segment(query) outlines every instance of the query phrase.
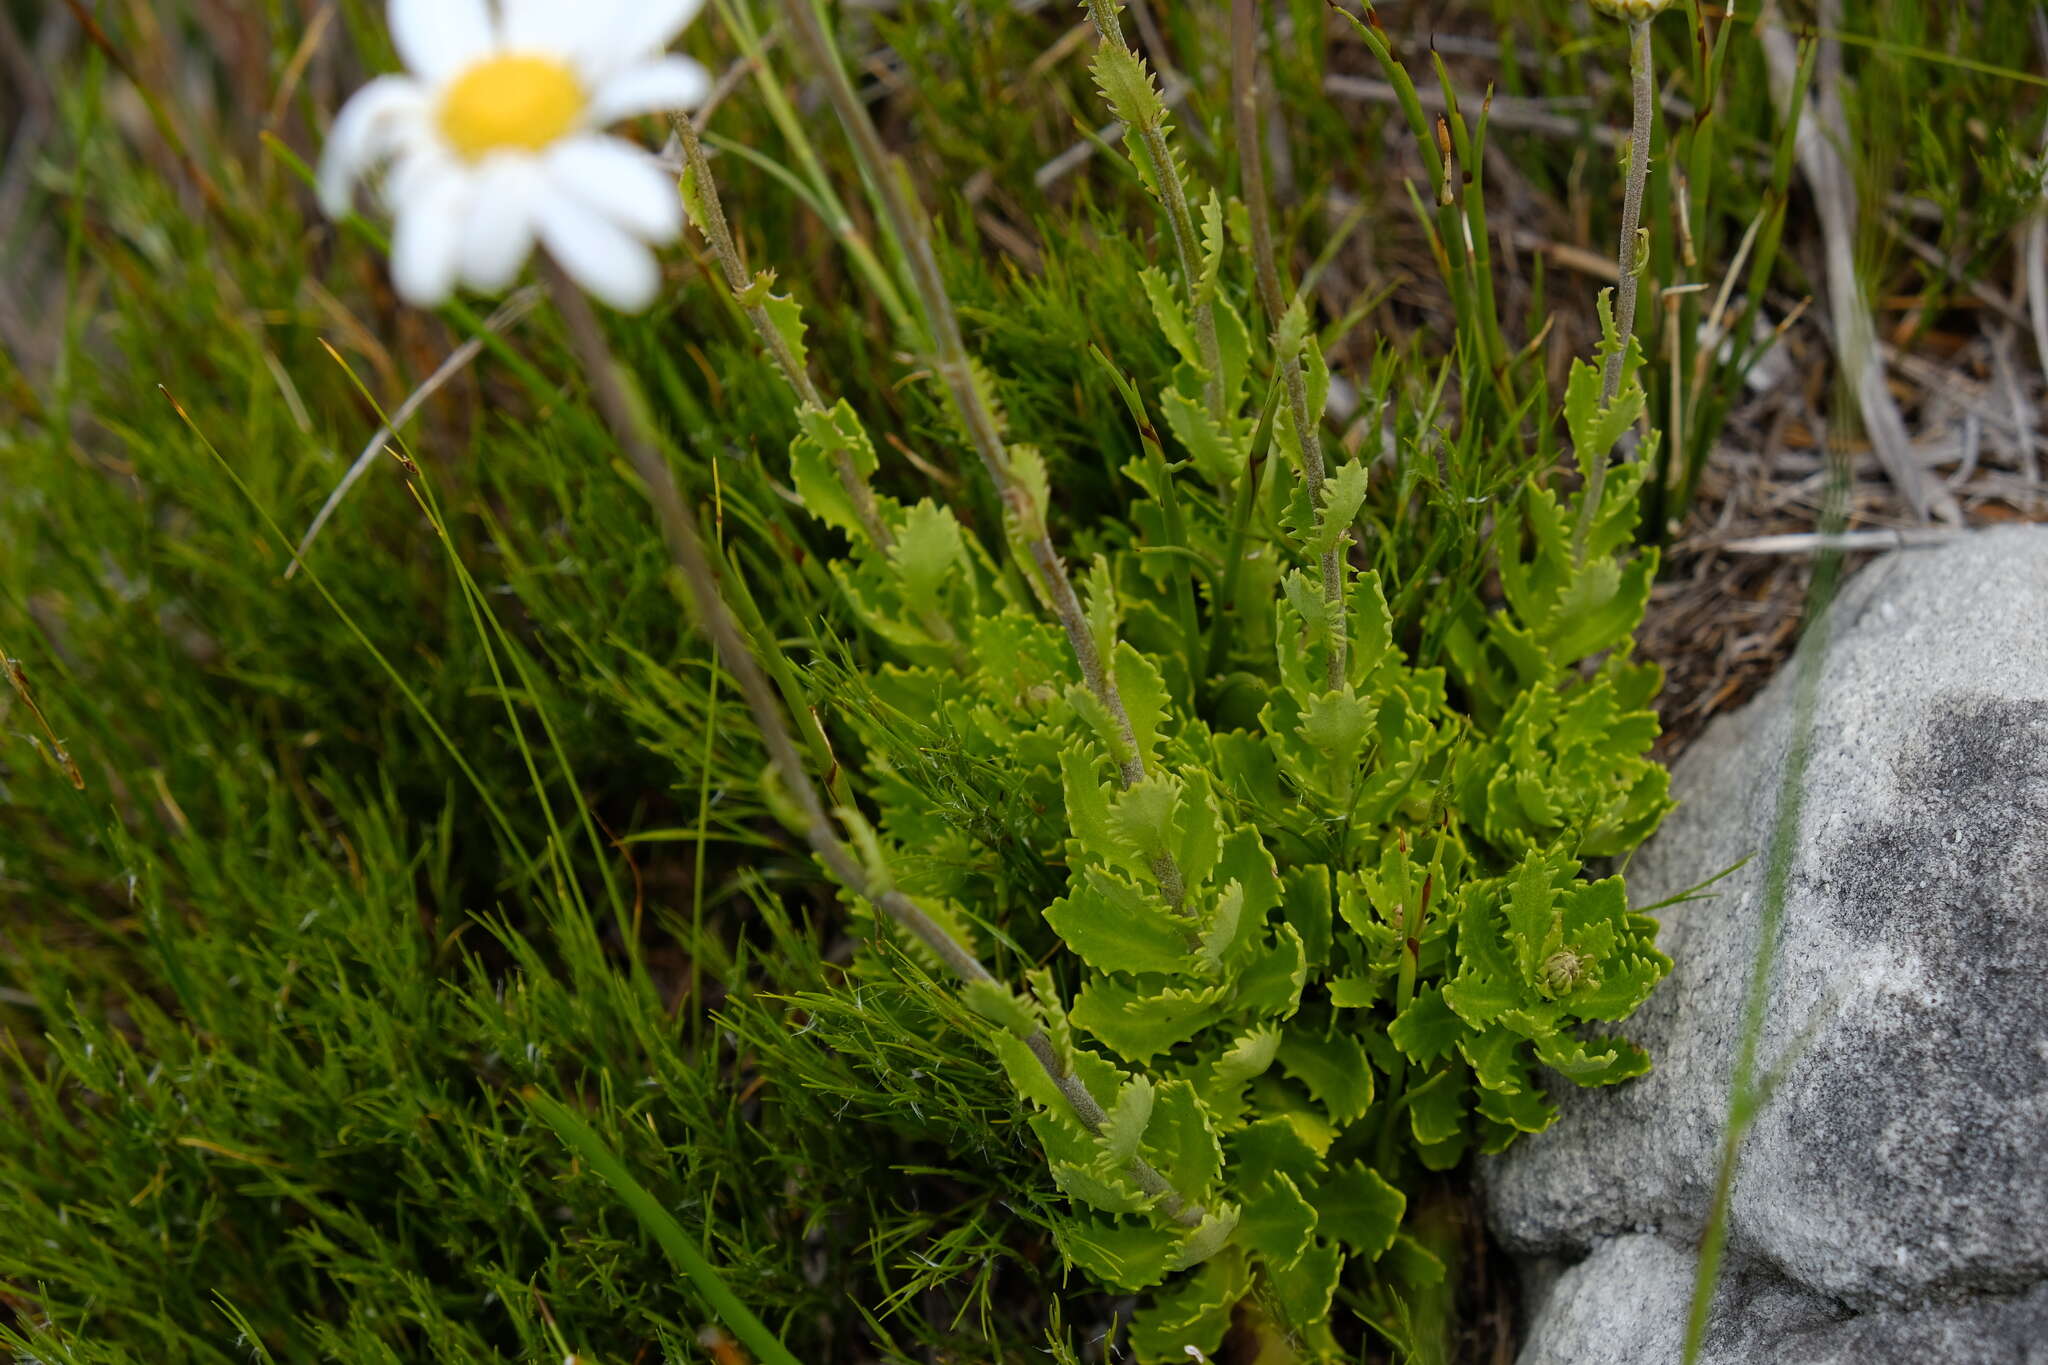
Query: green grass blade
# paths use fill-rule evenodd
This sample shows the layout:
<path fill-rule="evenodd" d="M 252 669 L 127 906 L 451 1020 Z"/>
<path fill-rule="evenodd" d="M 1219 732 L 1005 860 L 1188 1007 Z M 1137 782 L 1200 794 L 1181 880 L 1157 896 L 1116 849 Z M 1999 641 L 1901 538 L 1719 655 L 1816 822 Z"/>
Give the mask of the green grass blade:
<path fill-rule="evenodd" d="M 631 1174 L 619 1158 L 593 1129 L 559 1101 L 534 1092 L 524 1098 L 540 1117 L 613 1188 L 623 1202 L 696 1287 L 711 1309 L 763 1365 L 800 1365 L 796 1358 L 782 1343 L 733 1293 L 711 1261 L 700 1251 L 677 1220 Z"/>

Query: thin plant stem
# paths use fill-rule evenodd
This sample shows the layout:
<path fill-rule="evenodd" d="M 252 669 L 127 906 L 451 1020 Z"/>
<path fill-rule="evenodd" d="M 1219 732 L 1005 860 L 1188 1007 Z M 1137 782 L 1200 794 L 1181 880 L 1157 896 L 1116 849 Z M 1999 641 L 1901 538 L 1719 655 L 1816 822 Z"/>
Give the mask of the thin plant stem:
<path fill-rule="evenodd" d="M 1621 373 L 1628 362 L 1628 343 L 1636 334 L 1636 292 L 1642 281 L 1643 193 L 1650 181 L 1650 129 L 1656 113 L 1657 88 L 1651 72 L 1649 19 L 1636 19 L 1629 21 L 1628 50 L 1629 84 L 1635 95 L 1635 117 L 1628 136 L 1628 181 L 1621 198 L 1621 243 L 1614 255 L 1622 277 L 1614 292 L 1615 345 L 1600 376 L 1600 405 L 1605 408 L 1621 390 Z M 1585 502 L 1579 509 L 1579 529 L 1573 540 L 1574 558 L 1584 563 L 1587 539 L 1600 512 L 1600 503 L 1607 490 L 1607 450 L 1592 452 L 1593 474 L 1586 482 Z"/>
<path fill-rule="evenodd" d="M 802 166 L 811 191 L 831 231 L 847 251 L 866 284 L 872 289 L 901 335 L 910 336 L 914 331 L 914 320 L 901 295 L 896 280 L 840 200 L 780 79 L 768 61 L 766 43 L 753 25 L 745 4 L 719 0 L 719 11 L 750 64 L 760 100 Z"/>
<path fill-rule="evenodd" d="M 1035 504 L 1030 490 L 1014 478 L 998 422 L 970 364 L 962 333 L 919 210 L 895 159 L 887 152 L 869 114 L 838 60 L 812 0 L 784 0 L 793 32 L 816 68 L 894 236 L 902 245 L 914 288 L 925 314 L 936 353 L 933 366 L 945 383 L 976 453 L 1008 512 L 1026 536 L 1031 567 L 1061 623 L 1086 684 L 1119 729 L 1121 782 L 1126 789 L 1147 777 L 1145 760 L 1119 691 L 1111 660 L 1103 659 L 1068 572 L 1046 529 L 1046 509 Z M 1186 889 L 1176 863 L 1168 856 L 1153 865 L 1164 897 L 1178 906 Z"/>
<path fill-rule="evenodd" d="M 1214 316 L 1213 301 L 1204 285 L 1200 264 L 1200 246 L 1185 188 L 1161 122 L 1149 121 L 1136 129 L 1163 203 L 1187 289 L 1196 338 L 1208 376 L 1204 388 L 1205 406 L 1212 418 L 1220 421 L 1224 414 L 1220 347 Z M 1128 46 L 1117 13 L 1120 0 L 1088 0 L 1089 15 L 1101 41 L 1138 55 Z"/>
<path fill-rule="evenodd" d="M 1254 264 L 1262 305 L 1276 337 L 1288 305 L 1288 290 L 1283 286 L 1271 224 L 1263 162 L 1257 52 L 1256 0 L 1232 0 L 1232 49 L 1235 117 L 1244 196 L 1252 226 Z M 1326 471 L 1320 440 L 1320 413 L 1310 413 L 1306 377 L 1298 353 L 1279 356 L 1281 377 L 1300 446 L 1303 478 L 1312 506 L 1321 506 Z M 1347 671 L 1348 633 L 1344 610 L 1344 563 L 1349 533 L 1337 546 L 1323 553 L 1320 564 L 1324 602 L 1330 606 L 1331 637 L 1327 660 L 1326 685 L 1333 692 L 1342 687 Z"/>
<path fill-rule="evenodd" d="M 833 878 L 922 942 L 962 984 L 997 983 L 986 966 L 903 892 L 876 883 L 841 837 L 786 722 L 775 690 L 751 653 L 726 602 L 692 514 L 586 298 L 552 261 L 543 260 L 542 270 L 601 414 L 643 485 L 690 606 L 753 717 L 779 782 L 802 816 L 804 839 Z M 1087 1128 L 1098 1131 L 1107 1118 L 1081 1077 L 1064 1068 L 1049 1037 L 1040 1029 L 1024 1041 Z M 1173 1220 L 1192 1227 L 1201 1223 L 1204 1210 L 1183 1200 L 1158 1171 L 1140 1158 L 1128 1168 L 1135 1181 Z"/>
<path fill-rule="evenodd" d="M 697 225 L 710 245 L 735 299 L 743 297 L 753 284 L 730 229 L 709 161 L 694 123 L 687 115 L 673 120 L 694 182 L 695 200 L 704 220 Z M 741 305 L 767 353 L 803 410 L 823 415 L 829 409 L 807 367 L 762 305 Z M 895 548 L 895 538 L 881 515 L 873 492 L 856 467 L 850 450 L 840 444 L 829 452 L 837 476 L 871 545 L 886 558 Z M 921 627 L 950 652 L 956 671 L 966 672 L 970 663 L 959 647 L 958 635 L 951 622 L 925 604 L 912 604 Z"/>
<path fill-rule="evenodd" d="M 735 296 L 743 296 L 753 283 L 732 236 L 699 135 L 691 118 L 679 115 L 674 121 L 695 186 L 704 221 L 698 224 L 720 265 L 728 286 Z M 826 405 L 811 375 L 762 305 L 741 305 L 770 358 L 805 410 L 825 412 Z M 842 447 L 830 452 L 834 466 L 870 542 L 885 553 L 894 546 L 894 537 L 881 519 L 872 493 L 855 468 L 849 451 Z"/>
<path fill-rule="evenodd" d="M 1627 345 L 1633 335 L 1642 263 L 1640 243 L 1642 208 L 1648 177 L 1655 99 L 1650 19 L 1631 22 L 1630 64 L 1633 99 L 1633 120 L 1617 260 L 1619 275 L 1616 302 L 1616 322 L 1620 346 L 1608 356 L 1603 375 L 1602 404 L 1612 403 L 1619 390 Z"/>

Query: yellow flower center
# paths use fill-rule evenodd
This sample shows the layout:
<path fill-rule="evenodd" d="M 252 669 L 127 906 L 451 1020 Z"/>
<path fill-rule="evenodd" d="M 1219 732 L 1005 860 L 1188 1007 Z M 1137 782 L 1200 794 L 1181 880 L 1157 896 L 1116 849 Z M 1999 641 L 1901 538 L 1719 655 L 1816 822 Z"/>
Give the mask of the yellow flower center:
<path fill-rule="evenodd" d="M 504 55 L 485 60 L 469 68 L 446 89 L 437 114 L 442 135 L 461 156 L 473 161 L 499 150 L 540 150 L 572 130 L 585 109 L 586 95 L 575 75 L 557 60 L 533 55 Z"/>

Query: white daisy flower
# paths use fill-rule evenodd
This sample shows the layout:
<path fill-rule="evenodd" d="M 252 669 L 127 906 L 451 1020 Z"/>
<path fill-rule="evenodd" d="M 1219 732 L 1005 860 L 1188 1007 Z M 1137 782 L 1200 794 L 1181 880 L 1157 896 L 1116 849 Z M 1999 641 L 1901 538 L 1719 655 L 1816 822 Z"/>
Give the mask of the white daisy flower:
<path fill-rule="evenodd" d="M 390 255 L 394 285 L 407 302 L 428 307 L 444 301 L 459 283 L 485 294 L 501 293 L 516 279 L 536 243 L 588 292 L 621 311 L 640 311 L 659 290 L 659 266 L 649 247 L 675 241 L 685 221 L 678 188 L 646 150 L 601 130 L 629 116 L 693 107 L 709 92 L 709 76 L 699 64 L 664 50 L 702 6 L 699 0 L 391 0 L 387 12 L 395 46 L 410 74 L 378 77 L 352 96 L 334 124 L 319 170 L 320 195 L 330 215 L 345 213 L 356 184 L 377 165 L 391 163 L 384 192 L 396 216 Z"/>

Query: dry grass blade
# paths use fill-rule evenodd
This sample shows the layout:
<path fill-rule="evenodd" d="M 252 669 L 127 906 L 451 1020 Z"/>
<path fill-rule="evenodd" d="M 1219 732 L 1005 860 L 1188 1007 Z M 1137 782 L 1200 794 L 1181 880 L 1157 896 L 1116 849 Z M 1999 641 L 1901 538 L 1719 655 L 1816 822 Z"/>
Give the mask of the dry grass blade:
<path fill-rule="evenodd" d="M 1968 529 L 1926 528 L 1862 530 L 1837 533 L 1794 533 L 1744 538 L 1727 542 L 1717 547 L 1724 552 L 1739 554 L 1810 554 L 1826 552 L 1879 552 L 1897 549 L 1931 548 L 1974 534 Z"/>
<path fill-rule="evenodd" d="M 1621 131 L 1585 116 L 1591 102 L 1579 97 L 1550 99 L 1491 94 L 1484 96 L 1460 93 L 1461 107 L 1476 107 L 1485 99 L 1490 122 L 1498 127 L 1535 132 L 1550 137 L 1573 140 L 1589 139 L 1605 147 L 1618 147 L 1624 138 Z M 1323 78 L 1323 91 L 1330 96 L 1389 106 L 1395 105 L 1400 97 L 1391 83 L 1384 80 L 1335 72 Z M 1449 112 L 1449 99 L 1439 90 L 1419 86 L 1415 93 L 1423 108 L 1434 115 Z M 1566 111 L 1579 109 L 1578 117 Z"/>
<path fill-rule="evenodd" d="M 58 737 L 30 688 L 26 671 L 20 663 L 0 650 L 0 670 L 5 672 L 9 682 L 39 728 L 46 744 L 45 756 L 61 771 L 76 790 L 84 790 L 86 785 L 81 769 Z"/>
<path fill-rule="evenodd" d="M 1831 336 L 1838 361 L 1855 396 L 1866 434 L 1892 480 L 1919 518 L 1934 516 L 1951 523 L 1961 521 L 1961 510 L 1947 490 L 1931 485 L 1912 457 L 1904 420 L 1888 388 L 1874 320 L 1856 263 L 1858 211 L 1856 179 L 1841 150 L 1850 144 L 1841 92 L 1840 43 L 1828 35 L 1841 27 L 1840 0 L 1824 0 L 1820 20 L 1822 51 L 1817 78 L 1818 88 L 1802 105 L 1796 137 L 1797 159 L 1817 205 L 1824 240 Z M 1800 64 L 1794 39 L 1776 20 L 1774 5 L 1759 27 L 1775 100 L 1782 109 L 1791 105 Z"/>
<path fill-rule="evenodd" d="M 415 415 L 421 406 L 480 355 L 485 345 L 482 334 L 463 343 L 393 412 L 388 422 L 374 433 L 316 515 L 298 545 L 283 577 L 292 579 L 313 544 L 348 493 L 365 474 L 387 441 Z M 514 294 L 484 321 L 485 333 L 497 333 L 511 326 L 526 315 L 541 297 L 538 286 L 529 286 Z"/>

